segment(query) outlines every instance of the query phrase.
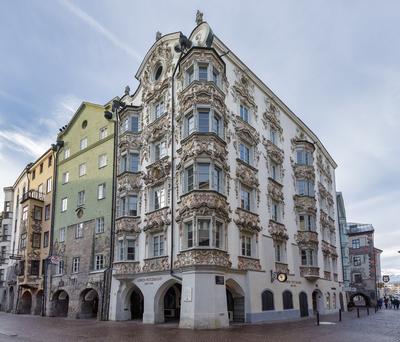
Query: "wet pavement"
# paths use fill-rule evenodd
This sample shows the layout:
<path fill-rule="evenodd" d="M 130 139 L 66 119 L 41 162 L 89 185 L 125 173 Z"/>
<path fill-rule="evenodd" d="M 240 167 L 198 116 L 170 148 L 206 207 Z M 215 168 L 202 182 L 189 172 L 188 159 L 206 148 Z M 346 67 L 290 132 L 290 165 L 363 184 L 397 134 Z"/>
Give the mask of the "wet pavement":
<path fill-rule="evenodd" d="M 195 342 L 226 342 L 239 341 L 243 342 L 268 341 L 288 341 L 292 342 L 311 341 L 331 341 L 400 342 L 400 310 L 382 310 L 375 313 L 371 309 L 369 317 L 365 311 L 361 310 L 359 319 L 355 311 L 343 314 L 342 322 L 338 322 L 338 315 L 321 316 L 321 323 L 318 327 L 314 318 L 296 321 L 262 324 L 234 325 L 227 329 L 213 330 L 188 330 L 178 329 L 176 324 L 148 325 L 130 321 L 120 322 L 101 322 L 93 320 L 76 320 L 61 318 L 52 318 L 24 315 L 17 315 L 0 313 L 0 341 L 66 341 L 70 342 L 79 341 L 107 341 L 116 342 L 121 341 L 148 342 L 186 341 Z"/>

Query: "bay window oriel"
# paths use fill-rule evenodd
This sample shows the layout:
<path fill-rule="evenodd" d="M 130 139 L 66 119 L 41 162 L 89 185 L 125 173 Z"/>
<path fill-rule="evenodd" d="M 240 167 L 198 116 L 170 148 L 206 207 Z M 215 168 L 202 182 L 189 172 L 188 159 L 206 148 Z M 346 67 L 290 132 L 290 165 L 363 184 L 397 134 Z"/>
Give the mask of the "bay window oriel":
<path fill-rule="evenodd" d="M 195 132 L 202 133 L 214 133 L 223 139 L 223 124 L 221 116 L 214 109 L 207 106 L 198 106 L 196 109 L 191 111 L 185 115 L 183 127 L 183 136 L 184 138 Z"/>
<path fill-rule="evenodd" d="M 224 241 L 225 237 L 224 232 L 224 225 L 223 221 L 218 219 L 214 217 L 194 217 L 183 222 L 183 236 L 181 244 L 181 250 L 182 250 L 194 247 L 203 248 L 215 248 L 224 249 L 225 244 Z"/>
<path fill-rule="evenodd" d="M 208 82 L 206 81 L 213 82 L 217 87 L 221 87 L 221 83 L 220 74 L 217 69 L 212 65 L 214 64 L 204 61 L 205 62 L 199 61 L 195 61 L 192 65 L 187 68 L 185 74 L 185 86 L 190 85 L 193 81 Z"/>
<path fill-rule="evenodd" d="M 118 257 L 119 261 L 136 261 L 137 259 L 137 240 L 133 237 L 127 236 L 118 240 Z"/>
<path fill-rule="evenodd" d="M 224 175 L 222 168 L 217 164 L 212 161 L 205 159 L 200 159 L 191 164 L 187 165 L 183 172 L 182 178 L 183 184 L 182 192 L 183 194 L 193 190 L 213 190 L 218 192 L 223 193 Z"/>
<path fill-rule="evenodd" d="M 127 172 L 139 172 L 139 153 L 137 152 L 126 152 L 121 155 L 120 160 L 120 173 Z"/>

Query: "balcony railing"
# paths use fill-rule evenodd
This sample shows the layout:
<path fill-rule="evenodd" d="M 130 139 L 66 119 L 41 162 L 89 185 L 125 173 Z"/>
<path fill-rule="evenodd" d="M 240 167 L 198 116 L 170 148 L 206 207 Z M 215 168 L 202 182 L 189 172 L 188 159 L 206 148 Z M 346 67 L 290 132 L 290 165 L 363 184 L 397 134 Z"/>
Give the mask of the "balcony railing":
<path fill-rule="evenodd" d="M 319 278 L 319 267 L 315 266 L 300 266 L 300 275 L 305 278 L 311 280 L 315 280 Z"/>
<path fill-rule="evenodd" d="M 22 195 L 21 203 L 29 199 L 34 199 L 40 201 L 44 201 L 44 194 L 35 190 L 30 190 L 26 192 Z"/>

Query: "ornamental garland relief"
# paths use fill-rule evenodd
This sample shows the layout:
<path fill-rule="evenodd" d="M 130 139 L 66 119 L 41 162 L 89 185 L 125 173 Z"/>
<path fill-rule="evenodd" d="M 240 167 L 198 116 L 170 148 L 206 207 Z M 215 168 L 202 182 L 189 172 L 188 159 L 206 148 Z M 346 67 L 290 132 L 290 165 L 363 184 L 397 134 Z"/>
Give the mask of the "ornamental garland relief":
<path fill-rule="evenodd" d="M 168 257 L 158 257 L 160 258 L 155 258 L 147 259 L 144 261 L 143 272 L 151 272 L 168 270 L 170 267 L 169 261 Z"/>
<path fill-rule="evenodd" d="M 310 248 L 315 248 L 319 245 L 318 235 L 316 232 L 306 231 L 298 231 L 296 235 L 295 234 L 295 239 L 299 247 Z"/>
<path fill-rule="evenodd" d="M 113 274 L 118 275 L 125 275 L 139 273 L 141 272 L 141 268 L 139 262 L 115 262 L 113 265 Z"/>
<path fill-rule="evenodd" d="M 117 191 L 121 193 L 121 192 L 138 191 L 141 187 L 141 173 L 137 173 L 133 174 L 129 173 L 126 173 L 121 176 L 118 176 L 117 181 Z"/>
<path fill-rule="evenodd" d="M 241 256 L 238 256 L 238 269 L 241 270 L 251 270 L 260 271 L 261 269 L 260 259 L 255 259 Z"/>
<path fill-rule="evenodd" d="M 238 103 L 243 102 L 250 107 L 251 110 L 254 114 L 257 120 L 257 112 L 258 108 L 254 98 L 255 88 L 254 83 L 247 77 L 243 71 L 236 67 L 234 71 L 236 78 L 234 83 L 231 88 L 231 93 L 235 102 Z"/>
<path fill-rule="evenodd" d="M 284 151 L 270 141 L 270 140 L 263 138 L 263 144 L 267 152 L 267 154 L 265 157 L 266 159 L 270 158 L 273 162 L 279 165 L 282 165 L 284 160 Z"/>
<path fill-rule="evenodd" d="M 147 213 L 146 216 L 144 220 L 144 226 L 143 230 L 147 233 L 152 233 L 157 231 L 161 231 L 166 232 L 166 231 L 171 223 L 171 213 L 169 208 L 165 208 L 149 213 Z"/>
<path fill-rule="evenodd" d="M 139 226 L 141 222 L 140 218 L 124 217 L 123 218 L 117 219 L 116 222 L 116 233 L 117 235 L 126 234 L 124 233 L 139 235 L 141 230 Z"/>
<path fill-rule="evenodd" d="M 280 224 L 270 219 L 268 227 L 268 231 L 272 238 L 277 241 L 285 241 L 289 239 L 289 237 L 286 229 L 284 225 L 282 224 Z"/>
<path fill-rule="evenodd" d="M 294 202 L 294 209 L 299 213 L 305 213 L 313 215 L 315 215 L 317 210 L 316 207 L 316 202 L 315 198 L 304 196 L 295 195 L 293 196 Z"/>
<path fill-rule="evenodd" d="M 150 186 L 163 182 L 168 178 L 170 178 L 171 174 L 171 161 L 167 158 L 163 158 L 158 161 L 153 163 L 147 167 L 147 172 L 143 174 L 143 180 L 146 186 Z"/>
<path fill-rule="evenodd" d="M 264 128 L 266 129 L 270 129 L 271 128 L 279 132 L 279 136 L 282 140 L 283 138 L 283 130 L 281 126 L 279 116 L 280 116 L 280 112 L 278 107 L 272 98 L 269 97 L 265 97 L 266 110 L 263 114 L 263 116 L 262 120 L 264 124 Z"/>
<path fill-rule="evenodd" d="M 252 233 L 256 233 L 260 232 L 261 231 L 260 220 L 258 215 L 242 210 L 238 208 L 238 209 L 235 210 L 237 217 L 234 221 L 238 227 L 240 231 L 244 231 Z M 258 234 L 257 233 L 257 238 L 258 238 Z"/>
<path fill-rule="evenodd" d="M 194 249 L 192 250 L 184 251 L 178 254 L 177 259 L 174 264 L 174 267 L 179 268 L 187 266 L 207 265 L 208 266 L 218 266 L 227 268 L 231 268 L 232 264 L 229 258 L 228 253 L 223 251 L 212 249 Z"/>

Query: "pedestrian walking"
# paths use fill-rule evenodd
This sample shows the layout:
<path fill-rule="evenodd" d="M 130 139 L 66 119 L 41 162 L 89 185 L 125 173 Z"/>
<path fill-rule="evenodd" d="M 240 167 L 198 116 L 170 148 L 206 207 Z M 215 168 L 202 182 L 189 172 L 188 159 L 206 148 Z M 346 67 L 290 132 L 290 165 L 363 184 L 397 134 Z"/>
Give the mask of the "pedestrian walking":
<path fill-rule="evenodd" d="M 384 297 L 384 304 L 386 309 L 388 309 L 388 307 L 389 299 L 386 297 Z"/>
<path fill-rule="evenodd" d="M 383 301 L 382 297 L 381 299 L 380 297 L 378 300 L 378 305 L 379 309 L 382 309 Z"/>

